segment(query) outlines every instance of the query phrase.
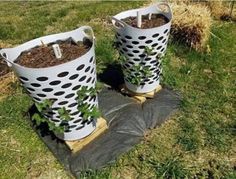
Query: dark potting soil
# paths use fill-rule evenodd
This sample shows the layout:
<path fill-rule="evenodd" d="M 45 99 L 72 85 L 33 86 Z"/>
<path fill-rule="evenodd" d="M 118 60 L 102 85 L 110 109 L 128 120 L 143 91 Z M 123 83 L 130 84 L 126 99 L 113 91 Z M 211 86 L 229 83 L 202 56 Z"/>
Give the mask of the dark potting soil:
<path fill-rule="evenodd" d="M 169 22 L 169 19 L 163 15 L 161 14 L 152 14 L 150 21 L 149 19 L 149 15 L 144 15 L 142 16 L 142 20 L 141 29 L 144 29 L 157 27 L 161 26 Z M 137 17 L 128 17 L 124 19 L 120 19 L 125 22 L 129 25 L 133 27 L 138 28 L 137 25 Z"/>
<path fill-rule="evenodd" d="M 21 54 L 17 59 L 15 62 L 20 65 L 32 68 L 42 68 L 54 66 L 68 62 L 77 58 L 83 55 L 87 52 L 88 52 L 92 45 L 92 42 L 88 39 L 83 41 L 75 42 L 70 38 L 71 39 L 69 39 L 65 41 L 57 41 L 57 42 L 49 44 L 35 47 L 27 51 L 21 53 Z M 55 43 L 58 44 L 61 50 L 62 56 L 60 59 L 57 59 L 54 53 L 52 46 Z"/>

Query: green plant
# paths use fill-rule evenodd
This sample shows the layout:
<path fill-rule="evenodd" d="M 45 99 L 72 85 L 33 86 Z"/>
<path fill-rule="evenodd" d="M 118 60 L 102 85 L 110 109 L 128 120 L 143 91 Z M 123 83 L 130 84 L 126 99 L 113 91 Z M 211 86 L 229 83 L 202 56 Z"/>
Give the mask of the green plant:
<path fill-rule="evenodd" d="M 93 97 L 96 96 L 97 92 L 97 91 L 96 87 L 100 86 L 98 85 L 97 84 L 95 88 L 92 87 L 90 88 L 86 86 L 84 86 L 79 90 L 77 92 L 78 109 L 81 113 L 82 117 L 84 121 L 87 121 L 92 118 L 97 118 L 101 115 L 100 112 L 96 106 L 91 106 L 87 103 L 85 102 L 85 98 L 89 97 Z"/>
<path fill-rule="evenodd" d="M 138 86 L 146 79 L 151 76 L 152 73 L 151 72 L 149 68 L 150 67 L 143 66 L 139 64 L 135 64 L 137 65 L 133 65 L 131 68 L 124 70 L 124 76 L 128 78 L 125 79 L 128 79 L 130 83 L 131 83 Z M 130 69 L 132 69 L 132 73 L 135 74 L 132 78 L 129 78 L 131 71 L 130 73 Z"/>
<path fill-rule="evenodd" d="M 147 46 L 146 45 L 144 50 L 147 55 L 151 55 L 153 51 L 153 48 L 150 48 Z"/>
<path fill-rule="evenodd" d="M 49 110 L 53 103 L 51 100 L 47 99 L 40 103 L 36 103 L 35 105 L 39 113 L 35 113 L 32 117 L 32 121 L 33 119 L 36 123 L 36 125 L 40 125 L 42 123 L 46 122 L 48 124 L 49 130 L 54 132 L 57 133 L 63 133 L 68 127 L 68 125 L 66 121 L 70 120 L 69 115 L 66 115 L 66 111 L 68 113 L 64 108 L 58 110 L 59 115 L 63 117 L 60 119 L 63 119 L 59 125 L 57 125 L 53 122 L 52 122 L 48 119 L 43 116 L 44 113 L 49 112 Z"/>

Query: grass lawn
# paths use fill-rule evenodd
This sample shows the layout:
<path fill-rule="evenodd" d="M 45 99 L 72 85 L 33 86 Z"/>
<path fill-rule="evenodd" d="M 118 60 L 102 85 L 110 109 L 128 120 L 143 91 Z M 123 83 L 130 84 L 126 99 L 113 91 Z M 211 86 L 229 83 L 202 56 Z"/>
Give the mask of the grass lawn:
<path fill-rule="evenodd" d="M 214 22 L 212 29 L 213 35 L 209 42 L 211 53 L 197 53 L 177 44 L 170 42 L 163 64 L 164 72 L 162 83 L 168 85 L 181 92 L 184 98 L 179 112 L 170 118 L 171 119 L 160 127 L 150 132 L 147 138 L 129 152 L 118 158 L 116 163 L 99 171 L 89 171 L 81 175 L 86 178 L 195 178 L 236 178 L 236 125 L 235 102 L 236 42 L 236 24 L 231 22 Z M 109 17 L 123 10 L 142 6 L 144 2 L 138 2 L 36 2 L 0 2 L 0 43 L 4 48 L 4 45 L 17 45 L 34 38 L 49 34 L 71 30 L 82 25 L 90 25 L 94 29 L 96 37 L 96 55 L 99 74 L 109 64 L 117 61 L 117 52 L 113 49 L 112 44 L 114 33 Z M 32 104 L 32 100 L 27 96 L 17 82 L 11 84 L 11 95 L 0 101 L 0 178 L 71 178 L 33 131 L 27 121 L 27 111 Z"/>

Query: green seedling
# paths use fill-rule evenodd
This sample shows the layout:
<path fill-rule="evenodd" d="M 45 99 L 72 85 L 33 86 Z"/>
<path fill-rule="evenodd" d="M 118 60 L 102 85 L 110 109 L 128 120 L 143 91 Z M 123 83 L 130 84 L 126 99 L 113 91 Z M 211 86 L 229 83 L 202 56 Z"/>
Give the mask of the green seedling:
<path fill-rule="evenodd" d="M 85 97 L 91 96 L 89 97 L 95 96 L 97 95 L 97 91 L 98 91 L 100 85 L 97 83 L 95 88 L 89 88 L 86 86 L 83 87 L 79 90 L 77 92 L 78 98 L 77 96 L 78 102 L 78 109 L 81 113 L 84 121 L 86 121 L 90 119 L 91 118 L 96 118 L 100 116 L 101 115 L 97 107 L 94 107 L 90 108 L 89 104 L 85 102 L 84 101 Z"/>
<path fill-rule="evenodd" d="M 62 108 L 58 110 L 58 111 L 60 118 L 61 119 L 67 121 L 69 121 L 71 119 L 69 113 L 66 109 L 65 107 Z"/>
<path fill-rule="evenodd" d="M 150 48 L 147 46 L 146 45 L 144 50 L 147 55 L 151 55 L 153 51 L 153 48 Z"/>
<path fill-rule="evenodd" d="M 149 68 L 141 65 L 139 63 L 137 66 L 137 64 L 133 66 L 129 69 L 132 69 L 132 71 L 135 75 L 131 79 L 126 77 L 129 77 L 130 76 L 130 72 L 127 68 L 127 70 L 123 70 L 123 73 L 127 80 L 128 79 L 130 79 L 129 82 L 134 85 L 135 85 L 139 86 L 143 81 L 145 79 L 151 76 L 152 73 L 151 72 Z"/>
<path fill-rule="evenodd" d="M 34 120 L 35 121 L 37 126 L 38 126 L 42 123 L 46 122 L 48 124 L 49 130 L 54 132 L 55 133 L 62 133 L 66 130 L 68 129 L 68 121 L 70 120 L 69 114 L 64 107 L 58 110 L 61 120 L 62 119 L 60 124 L 58 125 L 57 125 L 53 122 L 52 122 L 48 119 L 43 116 L 43 112 L 44 113 L 48 112 L 51 107 L 53 103 L 52 100 L 46 99 L 41 103 L 37 103 L 35 104 L 37 109 L 39 112 L 40 113 L 36 113 L 32 116 L 32 120 Z M 67 125 L 64 124 L 66 124 L 67 122 Z"/>
<path fill-rule="evenodd" d="M 125 63 L 127 60 L 125 56 L 124 55 L 120 55 L 119 58 L 119 62 L 120 60 L 121 65 Z"/>

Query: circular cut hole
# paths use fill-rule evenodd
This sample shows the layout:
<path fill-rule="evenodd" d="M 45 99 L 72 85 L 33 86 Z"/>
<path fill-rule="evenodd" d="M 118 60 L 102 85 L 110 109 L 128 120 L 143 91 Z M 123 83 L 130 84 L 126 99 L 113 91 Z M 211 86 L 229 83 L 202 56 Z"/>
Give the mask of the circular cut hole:
<path fill-rule="evenodd" d="M 150 46 L 155 47 L 158 45 L 158 44 L 159 43 L 155 43 Z"/>
<path fill-rule="evenodd" d="M 83 64 L 79 66 L 78 66 L 76 70 L 79 71 L 83 69 L 85 65 Z"/>
<path fill-rule="evenodd" d="M 80 75 L 77 74 L 75 74 L 70 77 L 68 78 L 71 80 L 77 79 L 76 78 Z"/>
<path fill-rule="evenodd" d="M 158 41 L 160 41 L 165 37 L 162 36 L 158 38 Z"/>
<path fill-rule="evenodd" d="M 125 39 L 121 39 L 122 42 L 125 43 L 127 42 Z"/>
<path fill-rule="evenodd" d="M 159 50 L 163 47 L 161 46 L 159 46 L 158 45 L 157 50 Z"/>
<path fill-rule="evenodd" d="M 133 47 L 134 46 L 128 45 L 125 47 L 132 49 Z"/>
<path fill-rule="evenodd" d="M 45 88 L 41 90 L 45 92 L 50 92 L 54 90 L 51 88 Z"/>
<path fill-rule="evenodd" d="M 56 80 L 51 82 L 48 84 L 54 86 L 60 84 L 62 82 L 58 80 Z"/>
<path fill-rule="evenodd" d="M 90 66 L 88 66 L 85 70 L 85 72 L 88 72 L 90 70 Z"/>
<path fill-rule="evenodd" d="M 84 76 L 80 78 L 79 81 L 81 82 L 85 80 L 86 78 L 86 76 Z"/>
<path fill-rule="evenodd" d="M 77 90 L 82 86 L 80 85 L 76 85 L 76 86 L 71 89 L 73 90 Z"/>
<path fill-rule="evenodd" d="M 37 96 L 42 97 L 46 97 L 46 95 L 44 94 L 36 94 Z"/>
<path fill-rule="evenodd" d="M 144 36 L 139 36 L 138 38 L 139 40 L 143 40 L 147 38 Z"/>
<path fill-rule="evenodd" d="M 95 82 L 95 78 L 93 78 L 92 83 L 93 85 Z"/>
<path fill-rule="evenodd" d="M 130 40 L 131 39 L 133 38 L 130 36 L 125 36 L 125 38 Z"/>
<path fill-rule="evenodd" d="M 56 76 L 60 77 L 64 77 L 68 75 L 70 73 L 68 72 L 64 72 L 60 73 Z"/>
<path fill-rule="evenodd" d="M 92 77 L 91 77 L 87 79 L 86 83 L 89 83 L 91 81 Z"/>
<path fill-rule="evenodd" d="M 71 108 L 79 104 L 77 103 L 73 103 L 67 106 L 70 108 Z"/>
<path fill-rule="evenodd" d="M 140 54 L 139 57 L 142 58 L 146 56 L 146 54 Z"/>
<path fill-rule="evenodd" d="M 33 99 L 37 100 L 35 101 L 40 101 L 40 99 L 36 97 L 33 97 Z"/>
<path fill-rule="evenodd" d="M 63 88 L 69 88 L 72 84 L 73 83 L 68 83 L 61 86 Z"/>
<path fill-rule="evenodd" d="M 91 63 L 92 63 L 94 58 L 92 56 L 89 61 Z"/>
<path fill-rule="evenodd" d="M 70 114 L 72 116 L 78 115 L 80 112 L 78 111 L 76 111 Z"/>
<path fill-rule="evenodd" d="M 31 92 L 36 91 L 32 88 L 27 87 L 27 89 Z"/>
<path fill-rule="evenodd" d="M 66 99 L 71 98 L 75 95 L 75 94 L 76 93 L 72 93 L 65 96 L 65 98 L 68 98 Z"/>
<path fill-rule="evenodd" d="M 64 105 L 68 103 L 68 101 L 61 101 L 63 102 L 59 102 L 58 105 Z"/>
<path fill-rule="evenodd" d="M 139 62 L 141 60 L 137 58 L 132 59 L 137 62 Z"/>
<path fill-rule="evenodd" d="M 25 77 L 21 76 L 19 78 L 24 81 L 29 81 L 29 79 Z"/>
<path fill-rule="evenodd" d="M 141 49 L 145 49 L 145 46 L 142 45 L 137 48 Z"/>
<path fill-rule="evenodd" d="M 60 96 L 64 94 L 66 92 L 62 91 L 60 91 L 53 94 L 56 96 Z"/>
<path fill-rule="evenodd" d="M 48 79 L 48 77 L 38 77 L 37 80 L 40 81 L 47 81 Z"/>
<path fill-rule="evenodd" d="M 150 40 L 148 40 L 144 43 L 149 44 L 153 42 L 154 41 Z"/>
<path fill-rule="evenodd" d="M 131 52 L 135 53 L 139 53 L 139 51 L 138 50 L 134 50 Z"/>
<path fill-rule="evenodd" d="M 75 124 L 81 122 L 82 120 L 83 119 L 78 119 L 72 122 L 75 123 Z"/>
<path fill-rule="evenodd" d="M 41 85 L 37 83 L 32 83 L 30 84 L 34 87 L 40 87 Z"/>
<path fill-rule="evenodd" d="M 132 44 L 136 45 L 140 43 L 137 41 L 132 41 Z"/>
<path fill-rule="evenodd" d="M 155 38 L 159 36 L 159 34 L 157 33 L 155 34 L 151 37 Z"/>
<path fill-rule="evenodd" d="M 145 58 L 145 61 L 150 61 L 152 59 L 150 58 Z"/>
<path fill-rule="evenodd" d="M 127 52 L 128 50 L 126 48 L 122 48 L 123 51 Z"/>

